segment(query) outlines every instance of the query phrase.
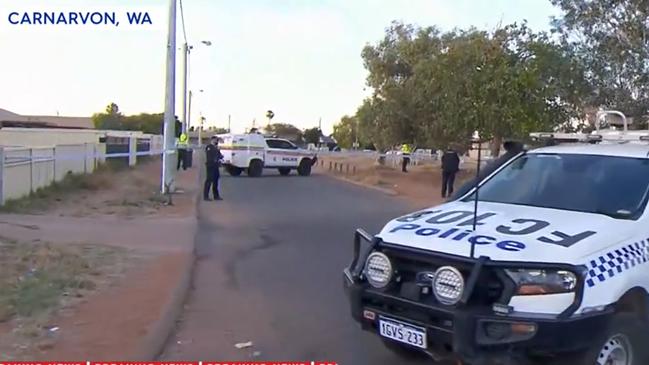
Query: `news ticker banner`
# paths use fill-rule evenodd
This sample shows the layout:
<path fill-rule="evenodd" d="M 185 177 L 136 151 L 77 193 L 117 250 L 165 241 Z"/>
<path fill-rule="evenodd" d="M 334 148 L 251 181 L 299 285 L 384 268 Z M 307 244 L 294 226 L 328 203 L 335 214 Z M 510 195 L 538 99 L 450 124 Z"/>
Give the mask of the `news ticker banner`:
<path fill-rule="evenodd" d="M 0 361 L 0 365 L 337 365 L 337 362 L 327 361 L 208 361 L 182 362 L 135 362 L 107 361 L 97 362 L 93 361 L 77 362 L 4 362 Z"/>

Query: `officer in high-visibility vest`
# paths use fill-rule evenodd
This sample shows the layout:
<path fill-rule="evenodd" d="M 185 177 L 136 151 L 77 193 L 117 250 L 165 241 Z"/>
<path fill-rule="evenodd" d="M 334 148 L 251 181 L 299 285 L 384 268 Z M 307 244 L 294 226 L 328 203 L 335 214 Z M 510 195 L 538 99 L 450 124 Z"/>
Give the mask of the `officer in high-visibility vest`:
<path fill-rule="evenodd" d="M 402 172 L 408 172 L 407 170 L 407 166 L 410 162 L 410 157 L 412 150 L 409 144 L 403 144 L 401 148 L 402 156 Z"/>
<path fill-rule="evenodd" d="M 176 141 L 177 153 L 178 151 L 177 158 L 178 156 L 177 165 L 177 169 L 180 169 L 182 163 L 183 170 L 187 170 L 187 155 L 188 141 L 188 137 L 186 133 L 181 133 L 179 137 L 178 137 Z"/>

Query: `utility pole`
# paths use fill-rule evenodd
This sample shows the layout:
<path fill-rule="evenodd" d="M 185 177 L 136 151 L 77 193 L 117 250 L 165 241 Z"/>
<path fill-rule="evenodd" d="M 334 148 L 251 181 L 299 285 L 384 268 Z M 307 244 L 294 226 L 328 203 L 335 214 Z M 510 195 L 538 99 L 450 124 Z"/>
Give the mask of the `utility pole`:
<path fill-rule="evenodd" d="M 183 45 L 183 87 L 182 98 L 183 112 L 181 121 L 182 125 L 182 133 L 187 133 L 189 123 L 188 116 L 188 103 L 187 98 L 188 92 L 187 88 L 188 76 L 188 59 L 190 48 L 186 42 Z"/>
<path fill-rule="evenodd" d="M 231 133 L 231 117 L 232 116 L 228 115 L 228 133 Z"/>
<path fill-rule="evenodd" d="M 174 161 L 173 157 L 176 153 L 174 149 L 175 133 L 175 74 L 176 64 L 175 60 L 176 54 L 176 0 L 169 0 L 169 15 L 168 34 L 167 49 L 166 72 L 165 109 L 164 115 L 163 138 L 164 143 L 161 189 L 162 194 L 168 194 L 174 192 L 174 180 L 175 176 Z"/>
<path fill-rule="evenodd" d="M 192 96 L 192 92 L 193 91 L 189 90 L 188 95 L 187 118 L 187 125 L 185 129 L 185 130 L 189 130 L 191 122 L 191 114 Z"/>
<path fill-rule="evenodd" d="M 198 146 L 201 147 L 202 147 L 202 134 L 204 122 L 204 118 L 201 114 L 200 120 L 200 124 L 198 130 Z"/>

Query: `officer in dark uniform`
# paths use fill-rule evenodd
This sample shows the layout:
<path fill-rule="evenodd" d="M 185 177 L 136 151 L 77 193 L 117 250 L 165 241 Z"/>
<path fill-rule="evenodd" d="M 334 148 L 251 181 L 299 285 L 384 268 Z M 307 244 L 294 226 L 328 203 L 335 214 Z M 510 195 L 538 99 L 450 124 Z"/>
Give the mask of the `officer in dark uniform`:
<path fill-rule="evenodd" d="M 503 145 L 506 153 L 492 161 L 483 168 L 481 168 L 479 176 L 465 183 L 451 198 L 452 201 L 464 195 L 474 188 L 479 181 L 481 181 L 495 171 L 500 167 L 523 152 L 525 152 L 525 147 L 522 143 L 515 141 L 506 141 Z"/>
<path fill-rule="evenodd" d="M 453 194 L 454 188 L 455 175 L 459 170 L 460 157 L 456 151 L 449 147 L 444 153 L 441 158 L 442 170 L 442 189 L 441 193 L 443 199 L 447 197 L 447 191 L 449 196 Z"/>
<path fill-rule="evenodd" d="M 215 200 L 222 200 L 222 199 L 219 193 L 218 186 L 220 175 L 219 168 L 223 157 L 218 146 L 218 137 L 213 136 L 209 144 L 205 147 L 206 155 L 206 177 L 204 185 L 203 198 L 207 201 L 211 200 L 209 196 L 210 189 L 211 189 Z"/>

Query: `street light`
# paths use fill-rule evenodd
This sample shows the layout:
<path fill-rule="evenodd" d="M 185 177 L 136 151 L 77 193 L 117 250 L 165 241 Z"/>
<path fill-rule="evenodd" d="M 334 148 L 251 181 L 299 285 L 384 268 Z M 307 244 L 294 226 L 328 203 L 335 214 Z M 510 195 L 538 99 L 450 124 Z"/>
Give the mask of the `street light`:
<path fill-rule="evenodd" d="M 188 128 L 189 122 L 188 105 L 187 101 L 188 91 L 187 85 L 188 77 L 189 55 L 191 51 L 194 47 L 188 44 L 189 43 L 184 43 L 183 48 L 183 57 L 184 61 L 183 66 L 183 111 L 182 132 L 186 133 Z M 200 43 L 206 46 L 211 46 L 211 41 L 204 40 L 200 42 Z"/>
<path fill-rule="evenodd" d="M 192 98 L 193 94 L 192 90 L 189 90 L 189 99 L 188 103 L 187 120 L 188 128 L 191 124 L 191 112 Z M 197 91 L 200 93 L 203 93 L 204 91 L 205 90 L 201 89 Z"/>

